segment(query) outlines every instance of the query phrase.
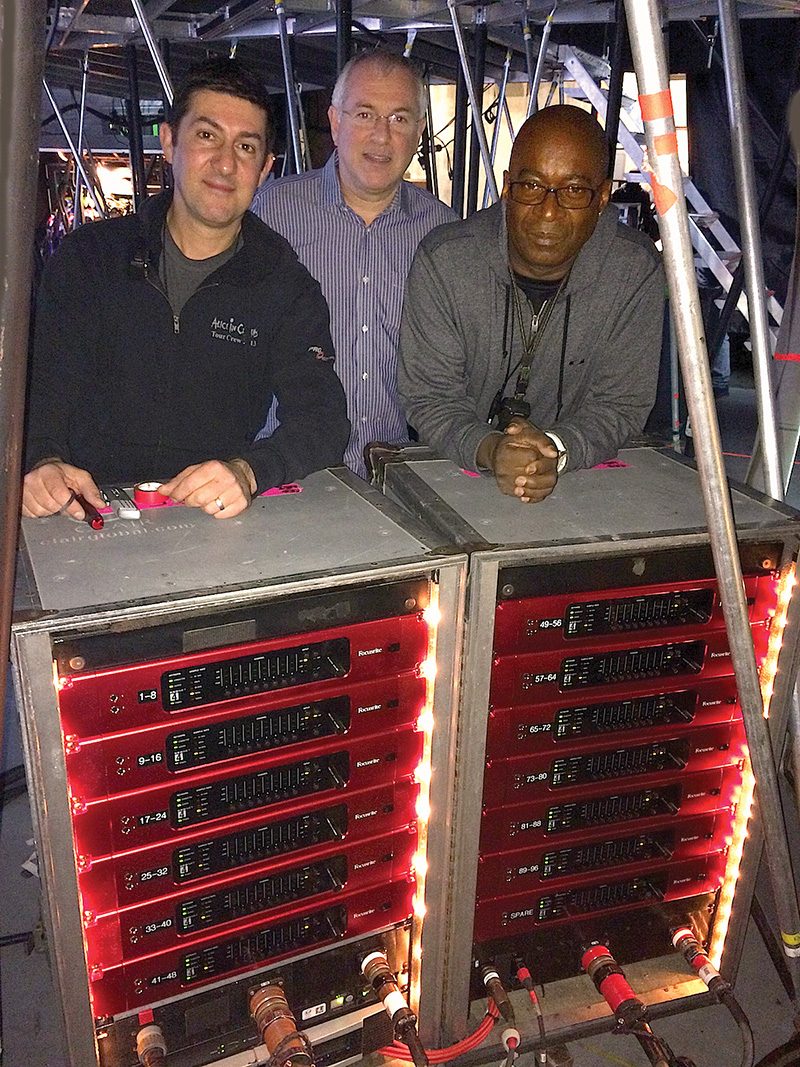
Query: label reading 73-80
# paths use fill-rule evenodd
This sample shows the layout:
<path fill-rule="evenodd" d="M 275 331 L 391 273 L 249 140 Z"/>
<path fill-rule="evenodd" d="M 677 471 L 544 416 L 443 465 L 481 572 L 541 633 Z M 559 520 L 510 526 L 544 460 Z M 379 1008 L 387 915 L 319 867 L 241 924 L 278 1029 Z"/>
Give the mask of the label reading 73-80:
<path fill-rule="evenodd" d="M 137 824 L 142 827 L 168 821 L 169 814 L 167 810 L 140 814 L 137 818 Z"/>

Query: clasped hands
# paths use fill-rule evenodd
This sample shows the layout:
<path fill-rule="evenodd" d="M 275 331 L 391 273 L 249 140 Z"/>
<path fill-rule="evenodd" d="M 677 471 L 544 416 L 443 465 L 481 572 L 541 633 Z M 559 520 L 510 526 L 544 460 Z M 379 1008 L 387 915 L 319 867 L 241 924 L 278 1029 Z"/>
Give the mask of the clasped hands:
<path fill-rule="evenodd" d="M 513 419 L 504 432 L 495 431 L 485 436 L 478 449 L 478 465 L 483 469 L 493 471 L 499 488 L 504 494 L 516 496 L 522 503 L 539 502 L 551 494 L 557 482 L 558 450 L 552 440 L 530 422 L 518 417 Z"/>
<path fill-rule="evenodd" d="M 159 486 L 158 492 L 176 502 L 201 509 L 216 518 L 233 518 L 248 507 L 257 488 L 256 479 L 248 463 L 240 458 L 227 461 L 210 460 L 187 467 L 173 478 Z M 88 472 L 54 457 L 39 464 L 25 476 L 23 484 L 22 514 L 27 517 L 42 517 L 62 511 L 79 520 L 84 518 L 84 512 L 77 500 L 71 498 L 78 493 L 97 508 L 104 508 L 105 502 L 94 480 Z"/>

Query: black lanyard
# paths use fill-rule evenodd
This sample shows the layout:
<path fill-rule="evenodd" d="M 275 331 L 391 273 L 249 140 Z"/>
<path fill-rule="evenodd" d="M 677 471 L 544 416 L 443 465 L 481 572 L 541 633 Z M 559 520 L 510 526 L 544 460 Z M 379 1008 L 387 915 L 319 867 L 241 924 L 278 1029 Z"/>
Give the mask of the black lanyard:
<path fill-rule="evenodd" d="M 515 401 L 523 401 L 527 395 L 533 359 L 541 338 L 552 314 L 557 300 L 566 282 L 566 275 L 560 282 L 554 294 L 546 300 L 538 313 L 532 313 L 530 332 L 525 330 L 519 286 L 512 274 L 512 289 L 516 314 L 519 321 L 524 350 L 520 363 L 513 396 Z"/>

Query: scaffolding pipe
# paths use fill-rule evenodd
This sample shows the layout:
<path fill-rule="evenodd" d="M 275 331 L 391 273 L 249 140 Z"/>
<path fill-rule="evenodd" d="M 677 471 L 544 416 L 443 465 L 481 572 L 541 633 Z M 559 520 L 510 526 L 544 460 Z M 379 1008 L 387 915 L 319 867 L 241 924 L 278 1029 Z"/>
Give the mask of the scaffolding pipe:
<path fill-rule="evenodd" d="M 542 36 L 535 67 L 529 86 L 529 95 L 526 118 L 538 111 L 538 92 L 555 12 L 557 7 L 557 0 L 555 0 L 553 7 L 545 20 L 542 30 Z"/>
<path fill-rule="evenodd" d="M 726 481 L 698 295 L 669 86 L 669 74 L 659 19 L 658 0 L 626 0 L 630 38 L 646 135 L 651 184 L 656 204 L 686 397 L 693 428 L 695 451 L 711 546 L 752 765 L 756 780 L 757 799 L 765 837 L 765 849 L 796 1002 L 800 991 L 800 956 L 792 945 L 800 945 L 800 918 L 768 727 L 765 717 L 737 545 L 733 511 Z"/>
<path fill-rule="evenodd" d="M 504 65 L 503 73 L 499 89 L 496 115 L 492 138 L 491 151 L 491 158 L 493 170 L 495 165 L 501 122 L 501 115 L 507 107 L 506 93 L 512 55 L 511 50 L 507 50 Z M 486 208 L 488 204 L 488 184 L 484 189 L 482 208 Z M 511 133 L 513 141 L 513 127 Z"/>
<path fill-rule="evenodd" d="M 468 96 L 473 119 L 473 129 L 477 136 L 485 171 L 493 202 L 500 198 L 491 164 L 490 156 L 481 114 L 470 72 L 462 30 L 458 17 L 457 6 L 455 0 L 447 0 L 447 4 L 457 45 L 464 83 Z"/>
<path fill-rule="evenodd" d="M 172 104 L 174 93 L 171 79 L 152 32 L 143 7 L 142 0 L 131 0 L 135 14 L 158 75 L 168 104 Z"/>
<path fill-rule="evenodd" d="M 46 5 L 43 0 L 0 0 L 0 68 L 3 72 L 3 107 L 0 111 L 0 219 L 0 259 L 2 263 L 2 283 L 0 287 L 0 526 L 2 530 L 0 545 L 0 692 L 5 693 L 20 499 L 20 479 L 31 288 L 31 273 L 36 197 L 40 104 L 39 85 L 43 67 Z M 2 714 L 0 710 L 0 741 L 2 737 Z"/>
<path fill-rule="evenodd" d="M 430 180 L 429 189 L 438 200 L 439 194 L 438 175 L 432 104 L 430 88 L 430 76 L 426 69 L 424 78 L 425 100 L 425 110 L 426 124 L 424 134 L 424 138 L 427 137 L 427 146 L 423 138 L 423 144 L 428 149 L 429 159 L 428 169 Z"/>
<path fill-rule="evenodd" d="M 530 23 L 527 16 L 527 12 L 524 12 L 522 20 L 523 39 L 526 61 L 526 69 L 528 81 L 529 102 L 532 94 L 533 79 L 536 65 L 536 61 L 534 56 L 532 35 Z"/>
<path fill-rule="evenodd" d="M 44 77 L 42 77 L 42 85 L 44 89 L 66 141 L 69 149 L 73 156 L 84 183 L 89 191 L 99 215 L 104 218 L 105 213 L 101 205 L 94 187 L 90 180 L 82 160 L 77 152 L 75 145 L 67 128 L 60 110 Z"/>
<path fill-rule="evenodd" d="M 485 8 L 478 7 L 475 14 L 476 23 L 474 37 L 474 79 L 473 84 L 478 106 L 479 121 L 476 121 L 474 111 L 473 116 L 468 175 L 466 215 L 471 215 L 477 210 L 479 171 L 479 153 L 478 128 L 483 129 L 483 100 L 487 35 L 487 27 L 485 19 Z"/>
<path fill-rule="evenodd" d="M 451 207 L 459 216 L 463 216 L 465 183 L 468 110 L 467 92 L 465 85 L 465 78 L 463 70 L 459 69 L 456 75 L 456 82 L 452 168 Z"/>
<path fill-rule="evenodd" d="M 127 102 L 129 151 L 133 184 L 134 207 L 137 212 L 146 196 L 146 184 L 140 104 L 136 46 L 130 41 L 126 46 L 125 50 L 129 89 L 129 98 Z"/>
<path fill-rule="evenodd" d="M 279 34 L 285 86 L 288 118 L 290 128 L 295 168 L 295 172 L 299 174 L 305 172 L 305 162 L 301 144 L 299 123 L 298 119 L 296 91 L 286 23 L 286 14 L 283 0 L 276 0 L 275 9 Z"/>
<path fill-rule="evenodd" d="M 742 54 L 740 29 L 734 0 L 718 0 L 720 31 L 731 134 L 732 155 L 738 203 L 751 343 L 752 348 L 766 490 L 775 500 L 783 500 L 784 494 L 770 367 L 772 355 L 769 333 L 757 202 Z"/>
<path fill-rule="evenodd" d="M 605 123 L 605 132 L 608 146 L 609 158 L 608 178 L 613 179 L 614 175 L 622 97 L 624 69 L 623 62 L 625 51 L 624 47 L 627 34 L 627 26 L 624 0 L 616 0 L 615 17 L 615 32 L 609 83 Z"/>
<path fill-rule="evenodd" d="M 79 118 L 78 138 L 76 148 L 78 155 L 82 155 L 83 147 L 83 136 L 86 106 L 87 85 L 88 80 L 89 54 L 87 50 L 84 54 L 82 66 L 82 77 Z M 83 218 L 81 199 L 81 188 L 82 184 L 80 172 L 76 165 L 73 201 L 73 230 L 82 224 Z"/>
<path fill-rule="evenodd" d="M 352 56 L 352 0 L 336 0 L 336 55 L 337 75 L 341 73 L 343 68 Z"/>

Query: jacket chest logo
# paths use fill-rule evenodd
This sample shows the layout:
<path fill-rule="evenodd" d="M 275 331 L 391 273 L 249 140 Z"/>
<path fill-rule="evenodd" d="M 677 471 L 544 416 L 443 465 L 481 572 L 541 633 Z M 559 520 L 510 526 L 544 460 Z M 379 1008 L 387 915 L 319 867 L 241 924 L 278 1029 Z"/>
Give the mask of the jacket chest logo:
<path fill-rule="evenodd" d="M 246 323 L 239 321 L 232 317 L 225 319 L 215 316 L 211 321 L 211 334 L 212 338 L 226 342 L 256 348 L 258 336 L 258 329 L 254 327 L 248 327 Z"/>

